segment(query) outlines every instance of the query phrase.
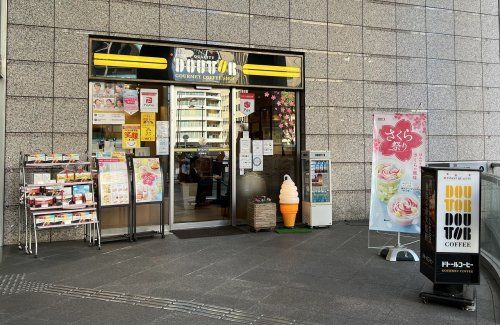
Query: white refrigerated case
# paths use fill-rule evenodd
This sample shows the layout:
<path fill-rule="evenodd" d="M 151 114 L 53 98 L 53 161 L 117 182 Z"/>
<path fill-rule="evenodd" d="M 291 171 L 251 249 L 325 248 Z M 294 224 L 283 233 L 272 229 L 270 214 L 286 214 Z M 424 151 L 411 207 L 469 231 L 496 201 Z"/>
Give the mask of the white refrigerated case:
<path fill-rule="evenodd" d="M 303 176 L 303 187 L 302 194 L 303 202 L 302 206 L 303 222 L 311 227 L 322 227 L 332 225 L 332 208 L 331 185 L 331 170 L 330 151 L 303 151 L 301 155 Z"/>

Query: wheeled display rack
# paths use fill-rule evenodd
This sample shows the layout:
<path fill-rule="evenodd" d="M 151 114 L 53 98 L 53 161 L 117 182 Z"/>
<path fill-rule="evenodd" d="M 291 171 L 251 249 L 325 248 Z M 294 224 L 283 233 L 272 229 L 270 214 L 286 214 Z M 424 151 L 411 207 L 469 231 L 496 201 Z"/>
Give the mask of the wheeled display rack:
<path fill-rule="evenodd" d="M 24 250 L 26 254 L 33 254 L 32 245 L 33 238 L 35 247 L 34 253 L 34 257 L 38 257 L 38 239 L 37 232 L 41 230 L 70 227 L 73 226 L 84 226 L 84 241 L 88 241 L 90 246 L 97 246 L 99 250 L 101 247 L 99 223 L 97 215 L 96 203 L 97 199 L 94 193 L 93 179 L 86 181 L 64 182 L 50 182 L 42 184 L 29 184 L 27 180 L 27 175 L 42 171 L 48 172 L 53 176 L 55 168 L 65 169 L 71 166 L 85 168 L 87 172 L 91 172 L 90 168 L 90 163 L 85 161 L 67 162 L 37 162 L 35 163 L 27 161 L 28 155 L 20 153 L 19 173 L 20 177 L 20 203 L 18 213 L 18 241 L 19 249 Z M 30 189 L 41 188 L 60 188 L 62 192 L 64 187 L 72 187 L 76 185 L 88 185 L 89 189 L 93 199 L 90 203 L 43 206 L 37 207 L 29 204 L 30 193 Z M 51 216 L 55 217 L 53 221 L 47 221 Z M 24 248 L 22 241 L 23 234 L 24 236 Z"/>

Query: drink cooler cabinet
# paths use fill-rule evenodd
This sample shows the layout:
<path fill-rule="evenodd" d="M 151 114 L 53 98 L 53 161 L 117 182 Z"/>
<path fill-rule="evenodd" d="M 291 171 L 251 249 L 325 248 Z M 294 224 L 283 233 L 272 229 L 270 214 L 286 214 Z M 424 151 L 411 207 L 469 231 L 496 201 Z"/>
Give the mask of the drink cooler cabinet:
<path fill-rule="evenodd" d="M 303 222 L 310 227 L 319 227 L 332 225 L 332 209 L 331 186 L 331 170 L 330 151 L 303 151 L 301 155 L 302 160 L 303 180 L 303 186 L 302 195 L 303 201 L 302 206 Z"/>

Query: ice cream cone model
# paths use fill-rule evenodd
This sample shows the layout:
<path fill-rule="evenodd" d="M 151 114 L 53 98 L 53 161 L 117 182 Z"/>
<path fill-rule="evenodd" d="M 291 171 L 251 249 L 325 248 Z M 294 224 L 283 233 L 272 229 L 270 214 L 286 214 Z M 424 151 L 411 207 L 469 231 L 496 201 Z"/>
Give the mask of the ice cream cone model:
<path fill-rule="evenodd" d="M 294 183 L 291 179 L 289 175 L 285 175 L 283 183 L 282 183 L 279 197 L 280 201 L 280 209 L 283 219 L 284 226 L 288 228 L 293 228 L 295 224 L 295 221 L 298 210 L 299 200 L 297 188 Z"/>

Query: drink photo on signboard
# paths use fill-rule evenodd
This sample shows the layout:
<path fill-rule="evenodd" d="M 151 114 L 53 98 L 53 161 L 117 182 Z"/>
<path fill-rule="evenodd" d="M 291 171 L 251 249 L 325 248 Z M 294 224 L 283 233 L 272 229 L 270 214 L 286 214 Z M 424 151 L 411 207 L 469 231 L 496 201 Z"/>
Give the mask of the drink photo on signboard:
<path fill-rule="evenodd" d="M 374 114 L 373 144 L 373 156 L 371 194 L 370 221 L 370 230 L 386 231 L 410 233 L 420 233 L 420 168 L 425 162 L 426 113 L 392 114 Z"/>
<path fill-rule="evenodd" d="M 135 188 L 135 199 L 137 203 L 156 202 L 161 202 L 163 198 L 163 186 L 162 171 L 161 171 L 159 158 L 133 158 Z"/>

